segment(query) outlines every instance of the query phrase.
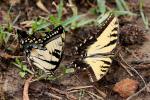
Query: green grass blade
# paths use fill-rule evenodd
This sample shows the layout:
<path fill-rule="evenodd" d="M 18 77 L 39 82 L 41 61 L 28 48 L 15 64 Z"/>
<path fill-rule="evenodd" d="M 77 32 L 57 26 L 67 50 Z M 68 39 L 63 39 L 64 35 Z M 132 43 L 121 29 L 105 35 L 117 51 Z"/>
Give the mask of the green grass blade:
<path fill-rule="evenodd" d="M 107 19 L 110 13 L 109 11 L 108 13 L 104 14 L 102 14 L 97 18 L 95 22 L 96 22 L 97 25 L 101 25 L 101 23 L 105 22 L 103 21 Z"/>
<path fill-rule="evenodd" d="M 72 16 L 72 17 L 68 19 L 63 22 L 62 21 L 62 26 L 65 26 L 63 27 L 67 26 L 72 23 L 80 19 L 82 15 L 78 15 L 76 16 Z"/>
<path fill-rule="evenodd" d="M 120 1 L 122 4 L 125 10 L 129 11 L 129 8 L 127 4 L 124 0 L 120 0 Z"/>
<path fill-rule="evenodd" d="M 129 11 L 121 11 L 115 10 L 117 11 L 113 11 L 114 14 L 118 16 L 125 15 L 136 16 L 136 14 Z"/>
<path fill-rule="evenodd" d="M 122 4 L 121 0 L 116 0 L 116 5 L 117 3 L 118 10 L 122 11 L 126 11 L 125 10 Z"/>
<path fill-rule="evenodd" d="M 38 20 L 40 21 L 34 21 L 32 24 L 32 28 L 33 32 L 35 32 L 39 30 L 43 29 L 49 26 L 50 25 L 52 24 L 42 19 Z"/>
<path fill-rule="evenodd" d="M 94 22 L 96 20 L 94 19 L 84 19 L 86 20 L 81 20 L 81 21 L 77 23 L 76 27 L 81 27 L 90 23 Z"/>
<path fill-rule="evenodd" d="M 1 25 L 0 28 L 0 45 L 1 47 L 4 42 L 6 45 L 9 39 L 12 34 L 4 30 L 4 29 Z"/>
<path fill-rule="evenodd" d="M 144 15 L 143 8 L 143 0 L 140 0 L 140 13 L 144 24 L 146 29 L 149 29 L 149 23 L 148 18 Z"/>
<path fill-rule="evenodd" d="M 49 19 L 52 25 L 53 24 L 55 26 L 57 26 L 61 24 L 61 21 L 57 18 L 55 16 L 51 15 L 50 17 L 49 15 Z"/>
<path fill-rule="evenodd" d="M 103 0 L 97 0 L 98 9 L 101 14 L 104 14 L 106 11 L 106 7 L 105 2 L 107 1 Z"/>
<path fill-rule="evenodd" d="M 13 64 L 19 68 L 21 72 L 27 72 L 31 74 L 34 74 L 31 70 L 27 68 L 27 66 L 22 63 L 19 59 L 16 59 L 14 63 L 13 61 L 12 64 Z"/>
<path fill-rule="evenodd" d="M 60 2 L 58 6 L 58 12 L 57 10 L 58 14 L 58 20 L 60 21 L 62 17 L 63 7 L 63 0 L 60 0 Z"/>

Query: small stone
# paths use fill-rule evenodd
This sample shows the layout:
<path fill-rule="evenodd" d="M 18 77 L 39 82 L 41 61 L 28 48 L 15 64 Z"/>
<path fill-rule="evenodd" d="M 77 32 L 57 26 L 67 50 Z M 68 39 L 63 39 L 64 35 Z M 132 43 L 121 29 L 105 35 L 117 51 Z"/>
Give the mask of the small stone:
<path fill-rule="evenodd" d="M 138 87 L 139 83 L 138 81 L 127 78 L 120 81 L 121 82 L 116 83 L 114 87 L 113 86 L 113 91 L 117 92 L 117 94 L 118 92 L 120 96 L 126 98 L 135 93 Z"/>

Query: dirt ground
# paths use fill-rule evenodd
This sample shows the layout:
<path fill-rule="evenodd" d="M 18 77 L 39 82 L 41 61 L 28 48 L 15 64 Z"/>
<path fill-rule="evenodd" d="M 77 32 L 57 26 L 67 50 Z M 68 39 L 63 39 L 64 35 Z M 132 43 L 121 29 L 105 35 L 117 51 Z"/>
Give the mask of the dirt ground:
<path fill-rule="evenodd" d="M 130 100 L 150 100 L 150 29 L 146 30 L 141 17 L 136 17 L 129 18 L 131 17 L 119 17 L 120 27 L 120 45 L 121 49 L 119 50 L 124 60 L 140 74 L 140 76 L 137 73 L 129 68 L 130 72 L 132 72 L 133 76 L 130 76 L 128 72 L 120 65 L 116 58 L 113 63 L 109 71 L 100 81 L 93 83 L 90 82 L 88 77 L 86 73 L 78 71 L 74 73 L 68 74 L 62 77 L 57 80 L 52 81 L 44 80 L 40 80 L 32 82 L 29 87 L 29 93 L 28 93 L 30 100 L 125 100 L 126 98 L 121 97 L 118 93 L 114 92 L 113 88 L 116 83 L 124 79 L 128 78 L 139 81 L 138 89 L 133 93 L 135 94 L 142 89 L 143 90 L 136 95 L 127 99 Z M 0 57 L 0 100 L 22 100 L 23 96 L 24 85 L 29 76 L 25 78 L 21 78 L 18 73 L 19 73 L 19 69 L 10 62 L 16 61 L 12 58 L 8 59 Z M 29 0 L 22 0 L 12 6 L 10 16 L 7 15 L 7 13 L 10 8 L 11 0 L 5 1 L 0 1 L 0 24 L 5 24 L 13 21 L 19 13 L 19 18 L 15 24 L 16 25 L 23 21 L 29 20 L 33 20 L 40 16 L 46 17 L 49 14 L 38 8 L 35 4 L 36 0 L 31 1 Z M 86 13 L 87 9 L 91 7 L 91 5 L 95 5 L 95 2 L 87 3 L 86 0 L 82 0 L 77 2 L 77 7 L 80 7 L 80 13 Z M 56 9 L 52 5 L 51 0 L 46 0 L 44 4 L 51 14 L 56 14 Z M 149 21 L 150 19 L 150 0 L 145 0 L 144 5 L 144 10 Z M 22 55 L 22 52 L 18 49 L 19 47 L 17 45 L 15 52 L 7 52 L 16 56 Z M 84 32 L 88 32 L 88 29 L 86 30 L 87 27 L 80 28 L 71 31 L 77 33 Z M 131 7 L 133 11 L 138 12 L 137 4 L 133 5 Z M 72 14 L 70 9 L 67 8 L 68 12 L 63 16 L 69 16 Z M 145 81 L 147 85 L 147 90 L 142 88 L 146 86 L 143 81 L 140 77 L 141 76 Z M 134 2 L 139 0 L 128 0 L 128 2 Z M 4 51 L 3 48 L 0 48 L 0 53 Z M 64 61 L 65 62 L 64 58 L 61 64 L 62 66 Z M 53 0 L 56 2 L 57 4 L 57 0 Z M 1 17 L 3 17 L 3 20 L 1 20 Z M 125 33 L 127 35 L 122 35 Z M 94 27 L 93 30 L 94 33 Z M 18 0 L 13 0 L 16 1 Z"/>

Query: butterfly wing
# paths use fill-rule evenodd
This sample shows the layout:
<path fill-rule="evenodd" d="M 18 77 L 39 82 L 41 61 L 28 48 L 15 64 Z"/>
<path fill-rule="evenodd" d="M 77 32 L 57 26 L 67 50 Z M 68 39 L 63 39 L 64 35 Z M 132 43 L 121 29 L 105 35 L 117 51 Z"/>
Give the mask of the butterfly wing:
<path fill-rule="evenodd" d="M 116 46 L 117 45 L 118 35 L 118 30 L 119 26 L 117 20 L 117 18 L 115 17 L 108 17 L 111 19 L 107 19 L 105 23 L 108 23 L 108 26 L 104 25 L 101 27 L 106 26 L 104 30 L 100 33 L 97 33 L 101 35 L 99 35 L 94 43 L 87 47 L 86 52 L 87 52 L 87 56 L 85 57 L 84 62 L 89 65 L 93 72 L 95 77 L 94 79 L 99 80 L 105 75 L 109 68 L 112 62 L 112 58 L 113 54 L 110 54 Z"/>
<path fill-rule="evenodd" d="M 85 58 L 84 60 L 90 67 L 89 68 L 92 72 L 93 73 L 92 78 L 92 80 L 97 81 L 99 80 L 107 73 L 110 66 L 112 62 L 112 59 L 110 57 L 104 56 L 105 57 L 97 58 L 93 58 L 95 57 L 89 58 Z"/>
<path fill-rule="evenodd" d="M 108 53 L 112 51 L 116 46 L 118 38 L 118 29 L 119 27 L 117 18 L 115 17 L 111 18 L 110 16 L 111 20 L 109 24 L 108 22 L 108 26 L 103 30 L 101 34 L 99 33 L 97 34 L 100 34 L 98 37 L 96 42 L 95 42 L 87 48 L 87 56 L 90 56 L 95 54 L 99 54 Z"/>
<path fill-rule="evenodd" d="M 32 63 L 41 69 L 46 70 L 44 71 L 49 70 L 54 70 L 58 67 L 62 57 L 62 52 L 64 43 L 63 38 L 62 36 L 59 36 L 53 40 L 48 42 L 45 46 L 46 50 L 35 49 L 34 48 L 30 54 L 30 57 L 29 58 L 34 62 Z"/>
<path fill-rule="evenodd" d="M 26 50 L 24 51 L 29 51 L 27 55 L 27 56 L 31 61 L 34 65 L 43 70 L 46 71 L 46 72 L 55 70 L 59 65 L 60 61 L 61 61 L 63 49 L 64 43 L 65 34 L 62 26 L 59 26 L 57 27 L 52 31 L 50 33 L 46 33 L 46 36 L 42 38 L 34 39 L 36 38 L 32 39 L 28 38 L 24 40 L 28 40 L 29 41 L 24 42 L 23 46 L 24 44 L 25 49 L 28 49 L 26 46 L 27 43 L 29 48 L 29 45 L 30 47 L 30 50 Z M 31 41 L 33 42 L 30 42 Z"/>

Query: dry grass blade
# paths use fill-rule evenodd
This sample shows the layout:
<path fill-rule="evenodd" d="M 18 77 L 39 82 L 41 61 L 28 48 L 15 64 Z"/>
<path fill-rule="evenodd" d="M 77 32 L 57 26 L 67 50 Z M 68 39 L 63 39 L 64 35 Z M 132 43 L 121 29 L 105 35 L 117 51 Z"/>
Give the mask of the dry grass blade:
<path fill-rule="evenodd" d="M 66 90 L 68 91 L 75 90 L 88 88 L 93 88 L 92 84 L 91 86 L 83 86 L 73 87 L 69 89 Z"/>
<path fill-rule="evenodd" d="M 32 24 L 35 22 L 33 21 L 24 21 L 20 23 L 23 27 L 32 27 Z"/>
<path fill-rule="evenodd" d="M 19 12 L 19 13 L 14 20 L 12 24 L 13 25 L 15 25 L 16 21 L 17 22 L 21 15 L 21 12 Z"/>
<path fill-rule="evenodd" d="M 44 92 L 45 95 L 47 95 L 51 98 L 53 98 L 59 100 L 63 100 L 63 98 L 56 95 L 48 92 Z"/>
<path fill-rule="evenodd" d="M 54 5 L 57 10 L 58 8 L 58 6 L 53 0 L 52 5 Z"/>
<path fill-rule="evenodd" d="M 36 3 L 37 6 L 42 10 L 47 13 L 49 13 L 48 9 L 45 7 L 41 0 L 38 0 Z"/>
<path fill-rule="evenodd" d="M 78 14 L 77 15 L 78 11 L 76 5 L 74 4 L 72 0 L 69 0 L 69 4 L 66 5 L 71 8 L 73 13 L 73 16 L 77 16 Z"/>
<path fill-rule="evenodd" d="M 31 75 L 25 82 L 23 92 L 23 100 L 29 100 L 29 97 L 28 92 L 29 86 L 33 77 L 33 75 Z"/>

